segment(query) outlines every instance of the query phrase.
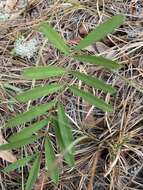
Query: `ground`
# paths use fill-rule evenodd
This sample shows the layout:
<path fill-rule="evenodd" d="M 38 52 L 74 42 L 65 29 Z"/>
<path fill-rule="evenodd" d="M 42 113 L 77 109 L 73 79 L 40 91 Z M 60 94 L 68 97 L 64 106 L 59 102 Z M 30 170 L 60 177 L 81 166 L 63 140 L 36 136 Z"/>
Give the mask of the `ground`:
<path fill-rule="evenodd" d="M 108 102 L 110 101 L 114 108 L 114 112 L 110 114 L 106 114 L 82 101 L 68 93 L 63 94 L 62 99 L 66 112 L 70 119 L 73 126 L 73 132 L 75 135 L 82 130 L 90 136 L 89 140 L 84 141 L 77 145 L 75 155 L 76 163 L 75 168 L 71 169 L 66 165 L 61 165 L 61 176 L 59 185 L 56 187 L 48 177 L 43 164 L 44 160 L 43 161 L 38 179 L 33 190 L 47 189 L 76 190 L 98 190 L 132 190 L 143 189 L 143 121 L 143 40 L 143 2 L 138 0 L 66 0 L 60 0 L 56 1 L 52 0 L 10 1 L 6 0 L 0 2 L 0 125 L 4 140 L 21 128 L 5 129 L 4 126 L 9 118 L 29 108 L 31 104 L 21 104 L 15 101 L 15 96 L 19 91 L 29 89 L 33 86 L 37 86 L 41 82 L 29 82 L 21 78 L 21 71 L 25 68 L 32 66 L 43 65 L 57 65 L 80 70 L 102 79 L 116 88 L 117 92 L 115 96 L 107 95 L 98 90 L 94 90 L 95 95 L 103 98 Z M 118 61 L 122 68 L 117 72 L 113 73 L 99 67 L 92 66 L 68 59 L 65 59 L 61 53 L 48 42 L 38 30 L 38 25 L 43 21 L 47 21 L 66 39 L 68 43 L 74 46 L 94 28 L 100 23 L 118 13 L 122 13 L 126 18 L 124 24 L 112 34 L 100 42 L 95 43 L 83 51 L 92 54 L 99 54 Z M 21 190 L 26 179 L 31 165 L 29 165 L 21 170 L 16 170 L 7 175 L 1 174 L 0 184 L 2 190 Z M 17 150 L 12 150 L 17 159 L 32 153 L 37 149 L 42 149 L 39 141 L 33 144 Z M 25 41 L 34 40 L 31 43 L 32 50 L 25 50 L 25 54 L 20 52 L 15 55 L 12 50 L 16 46 L 17 40 L 23 36 Z M 1 158 L 0 163 L 1 170 L 10 163 Z M 47 102 L 51 97 L 41 98 L 40 102 Z M 70 83 L 76 82 L 79 86 L 82 84 L 77 82 L 73 78 L 68 81 Z M 49 83 L 59 79 L 48 79 L 45 83 Z M 25 48 L 28 48 L 27 43 Z"/>

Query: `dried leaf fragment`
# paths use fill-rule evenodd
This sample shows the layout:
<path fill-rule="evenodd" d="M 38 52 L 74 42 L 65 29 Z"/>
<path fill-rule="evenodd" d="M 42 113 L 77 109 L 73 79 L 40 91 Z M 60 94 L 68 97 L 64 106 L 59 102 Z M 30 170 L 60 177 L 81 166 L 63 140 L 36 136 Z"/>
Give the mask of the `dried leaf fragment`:
<path fill-rule="evenodd" d="M 15 162 L 18 160 L 16 158 L 11 151 L 0 151 L 0 158 L 2 158 L 2 159 L 7 161 L 11 163 Z M 0 131 L 0 145 L 4 144 L 8 143 L 7 142 L 3 137 Z"/>

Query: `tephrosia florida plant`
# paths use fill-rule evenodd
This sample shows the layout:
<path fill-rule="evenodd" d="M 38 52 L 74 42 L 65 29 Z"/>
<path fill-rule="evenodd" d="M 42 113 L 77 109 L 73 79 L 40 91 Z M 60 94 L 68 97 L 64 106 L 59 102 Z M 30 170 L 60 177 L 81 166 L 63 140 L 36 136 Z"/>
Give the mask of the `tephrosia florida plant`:
<path fill-rule="evenodd" d="M 113 110 L 111 105 L 106 103 L 105 101 L 95 96 L 91 93 L 78 88 L 76 85 L 69 85 L 65 80 L 65 84 L 55 82 L 50 84 L 40 85 L 39 86 L 19 94 L 16 97 L 17 101 L 25 103 L 29 101 L 33 101 L 39 98 L 49 95 L 53 93 L 57 93 L 56 98 L 46 103 L 30 107 L 30 109 L 10 119 L 5 126 L 11 128 L 23 124 L 30 125 L 19 132 L 9 137 L 8 143 L 0 146 L 0 151 L 19 148 L 37 141 L 42 138 L 44 141 L 44 146 L 43 150 L 45 155 L 45 164 L 52 180 L 57 184 L 59 180 L 59 175 L 60 171 L 50 135 L 46 129 L 44 133 L 40 130 L 49 124 L 52 128 L 53 127 L 55 135 L 57 139 L 57 145 L 65 160 L 69 167 L 74 167 L 74 146 L 78 140 L 74 140 L 69 120 L 65 112 L 62 102 L 62 97 L 60 97 L 61 92 L 67 90 L 86 101 L 91 105 L 96 107 L 106 112 L 112 112 Z M 66 44 L 62 37 L 50 26 L 46 23 L 41 23 L 39 29 L 48 39 L 50 44 L 51 43 L 65 55 L 81 62 L 88 63 L 96 66 L 101 66 L 111 71 L 119 69 L 120 65 L 116 62 L 100 56 L 84 54 L 82 50 L 93 43 L 102 39 L 112 32 L 124 22 L 124 18 L 121 14 L 114 16 L 98 26 L 83 39 L 78 45 L 73 48 Z M 69 75 L 96 89 L 98 89 L 111 94 L 115 93 L 115 89 L 110 85 L 92 76 L 84 74 L 78 71 L 61 67 L 53 66 L 40 66 L 36 67 L 33 67 L 26 69 L 22 72 L 22 77 L 27 80 L 42 80 L 54 77 L 59 77 L 63 76 L 67 79 Z M 33 160 L 33 165 L 31 168 L 28 179 L 26 183 L 25 189 L 30 190 L 37 178 L 40 169 L 41 151 L 35 150 L 35 154 L 21 159 L 5 168 L 2 172 L 9 172 L 27 164 L 28 162 Z"/>

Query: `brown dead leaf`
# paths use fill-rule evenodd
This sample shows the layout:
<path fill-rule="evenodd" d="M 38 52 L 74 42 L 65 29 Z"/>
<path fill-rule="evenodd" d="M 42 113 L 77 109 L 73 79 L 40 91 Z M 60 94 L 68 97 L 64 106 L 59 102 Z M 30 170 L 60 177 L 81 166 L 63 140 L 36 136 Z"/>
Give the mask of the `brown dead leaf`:
<path fill-rule="evenodd" d="M 88 32 L 87 28 L 86 28 L 85 24 L 82 23 L 79 28 L 79 35 L 83 38 L 87 36 Z"/>
<path fill-rule="evenodd" d="M 70 43 L 72 45 L 76 45 L 82 40 L 79 38 L 75 38 L 68 41 L 68 43 Z"/>
<path fill-rule="evenodd" d="M 44 171 L 43 170 L 40 174 L 40 175 L 36 183 L 35 182 L 34 190 L 43 190 L 45 185 L 46 184 L 48 180 L 47 173 Z"/>
<path fill-rule="evenodd" d="M 83 49 L 86 50 L 91 53 L 97 54 L 98 52 L 96 50 L 94 45 L 91 45 Z"/>
<path fill-rule="evenodd" d="M 116 54 L 114 50 L 111 51 L 110 47 L 109 47 L 102 42 L 96 42 L 96 44 L 95 45 L 97 50 L 99 54 L 101 54 L 107 58 L 112 59 L 114 58 L 115 54 Z"/>
<path fill-rule="evenodd" d="M 99 53 L 103 53 L 107 51 L 109 48 L 108 46 L 101 42 L 96 42 L 96 47 Z"/>
<path fill-rule="evenodd" d="M 0 158 L 2 158 L 2 159 L 7 161 L 11 163 L 15 162 L 18 160 L 16 158 L 11 151 L 0 151 Z M 7 142 L 3 137 L 0 131 L 0 145 L 7 143 Z"/>

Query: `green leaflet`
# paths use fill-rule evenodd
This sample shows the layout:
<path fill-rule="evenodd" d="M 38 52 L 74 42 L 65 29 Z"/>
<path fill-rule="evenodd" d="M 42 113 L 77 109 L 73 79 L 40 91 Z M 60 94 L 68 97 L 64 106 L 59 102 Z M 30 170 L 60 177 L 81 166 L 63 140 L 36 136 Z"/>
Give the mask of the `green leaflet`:
<path fill-rule="evenodd" d="M 0 151 L 5 150 L 15 149 L 21 147 L 22 147 L 29 144 L 33 143 L 34 141 L 40 139 L 38 138 L 42 138 L 39 136 L 33 136 L 31 137 L 17 141 L 12 142 L 1 145 L 0 146 Z"/>
<path fill-rule="evenodd" d="M 28 156 L 17 161 L 13 163 L 8 165 L 8 166 L 3 169 L 3 173 L 4 172 L 8 173 L 14 170 L 23 166 L 24 166 L 36 156 L 34 155 L 30 156 Z"/>
<path fill-rule="evenodd" d="M 53 118 L 52 117 L 52 122 L 54 127 L 55 135 L 56 133 L 57 142 L 60 148 L 60 150 L 63 154 L 64 153 L 64 157 L 67 163 L 70 167 L 73 167 L 74 165 L 74 155 L 69 153 L 68 151 L 66 152 L 64 152 L 66 149 L 65 144 L 64 146 L 63 140 L 61 136 L 60 130 L 57 119 Z"/>
<path fill-rule="evenodd" d="M 42 128 L 46 125 L 48 124 L 48 120 L 43 120 L 41 121 L 36 123 L 30 126 L 25 128 L 19 132 L 11 136 L 10 137 L 8 140 L 8 141 L 13 142 L 18 141 L 22 139 L 28 138 L 29 137 L 35 132 L 36 132 Z"/>
<path fill-rule="evenodd" d="M 53 182 L 57 184 L 59 180 L 59 171 L 58 167 L 56 163 L 56 159 L 55 152 L 54 152 L 52 144 L 50 140 L 46 137 L 45 142 L 45 155 L 46 163 L 49 173 L 50 176 L 53 181 Z"/>
<path fill-rule="evenodd" d="M 59 102 L 58 107 L 58 124 L 60 129 L 60 133 L 65 147 L 66 149 L 70 144 L 71 146 L 71 144 L 73 141 L 72 131 L 69 125 L 69 122 L 67 116 L 65 115 L 65 111 L 63 105 L 62 106 Z M 74 147 L 71 152 L 68 153 L 73 154 L 74 150 Z"/>
<path fill-rule="evenodd" d="M 69 53 L 69 48 L 68 46 L 60 35 L 50 26 L 46 23 L 43 22 L 40 26 L 39 29 L 48 39 L 53 45 L 66 55 L 70 54 Z"/>
<path fill-rule="evenodd" d="M 102 66 L 108 69 L 112 70 L 116 70 L 120 68 L 120 65 L 116 62 L 109 59 L 105 58 L 101 56 L 97 56 L 85 55 L 77 55 L 73 57 L 75 58 L 73 59 L 79 60 L 77 61 L 85 62 L 97 65 Z"/>
<path fill-rule="evenodd" d="M 33 119 L 43 114 L 50 109 L 51 109 L 55 106 L 56 102 L 55 101 L 51 101 L 51 102 L 37 106 L 32 107 L 29 111 L 22 113 L 10 119 L 6 125 L 6 127 L 13 127 L 20 124 L 25 123 L 32 120 Z"/>
<path fill-rule="evenodd" d="M 66 69 L 54 66 L 41 66 L 37 67 L 32 67 L 24 70 L 22 74 L 24 79 L 31 80 L 36 79 L 34 80 L 45 79 L 51 77 L 61 76 L 67 72 Z"/>
<path fill-rule="evenodd" d="M 73 71 L 72 74 L 80 80 L 84 82 L 84 83 L 89 85 L 93 87 L 94 88 L 102 90 L 105 92 L 111 93 L 111 94 L 116 92 L 116 90 L 110 85 L 105 84 L 104 81 L 98 79 L 87 75 L 79 72 L 77 71 Z"/>
<path fill-rule="evenodd" d="M 96 106 L 96 107 L 101 109 L 102 110 L 106 112 L 112 112 L 113 110 L 111 105 L 106 103 L 102 100 L 92 95 L 91 93 L 82 91 L 83 90 L 80 90 L 74 86 L 70 86 L 72 87 L 69 87 L 72 92 L 76 95 L 82 98 L 86 101 L 92 105 Z"/>
<path fill-rule="evenodd" d="M 31 90 L 29 90 L 20 94 L 16 96 L 16 99 L 21 102 L 26 102 L 30 100 L 34 100 L 43 96 L 45 96 L 58 91 L 59 90 L 63 89 L 63 85 L 57 84 L 50 84 L 46 85 L 42 87 L 37 87 Z"/>
<path fill-rule="evenodd" d="M 120 27 L 124 21 L 125 19 L 123 15 L 119 14 L 117 15 L 116 15 L 112 17 L 103 23 L 101 24 L 97 27 L 84 38 L 75 48 L 75 51 L 78 51 L 102 39 L 107 36 L 107 35 L 112 33 L 116 28 Z"/>
<path fill-rule="evenodd" d="M 38 175 L 40 168 L 40 158 L 39 154 L 36 158 L 30 171 L 28 179 L 26 183 L 25 190 L 32 190 L 32 188 L 34 184 L 35 183 L 38 176 Z"/>

